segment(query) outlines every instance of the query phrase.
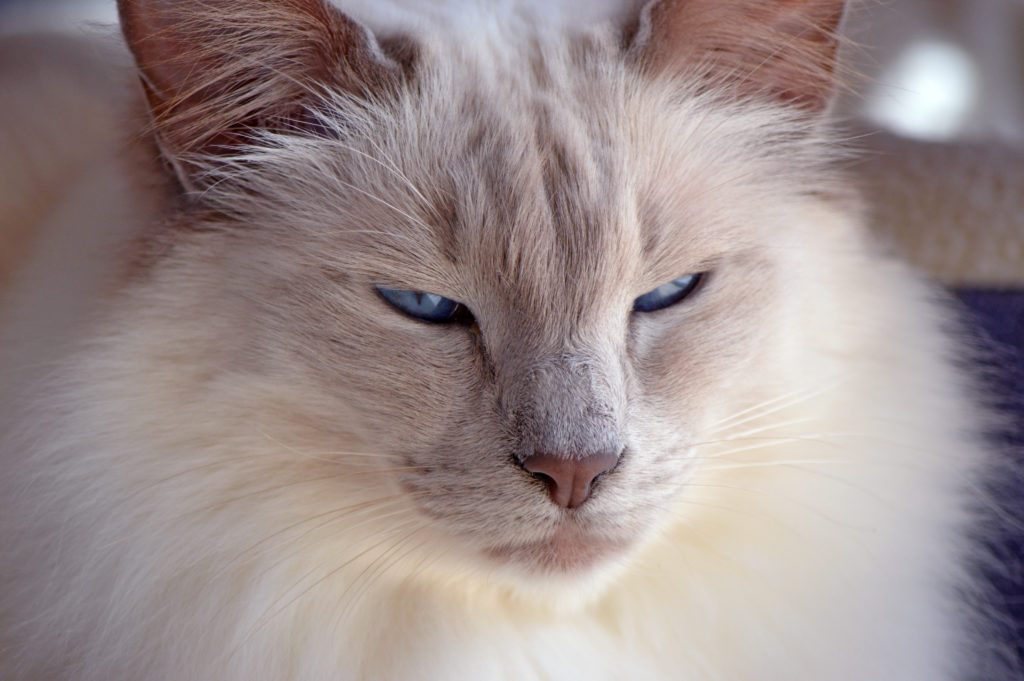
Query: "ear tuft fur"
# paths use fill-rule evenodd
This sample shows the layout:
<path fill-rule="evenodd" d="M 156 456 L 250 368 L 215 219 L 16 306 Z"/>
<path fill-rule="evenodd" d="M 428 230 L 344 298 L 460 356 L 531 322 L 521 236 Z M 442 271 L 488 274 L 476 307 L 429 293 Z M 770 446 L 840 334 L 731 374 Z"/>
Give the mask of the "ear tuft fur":
<path fill-rule="evenodd" d="M 823 110 L 830 100 L 834 84 L 835 55 L 839 42 L 838 29 L 847 3 L 843 0 L 653 0 L 644 8 L 631 48 L 644 67 L 655 72 L 698 72 L 745 95 L 770 97 L 811 111 Z"/>
<path fill-rule="evenodd" d="M 117 0 L 125 37 L 138 63 L 151 110 L 156 134 L 163 150 L 180 171 L 183 156 L 210 155 L 237 145 L 255 130 L 291 125 L 302 119 L 305 107 L 326 89 L 340 89 L 357 96 L 371 96 L 396 84 L 401 68 L 384 55 L 369 32 L 321 0 Z"/>

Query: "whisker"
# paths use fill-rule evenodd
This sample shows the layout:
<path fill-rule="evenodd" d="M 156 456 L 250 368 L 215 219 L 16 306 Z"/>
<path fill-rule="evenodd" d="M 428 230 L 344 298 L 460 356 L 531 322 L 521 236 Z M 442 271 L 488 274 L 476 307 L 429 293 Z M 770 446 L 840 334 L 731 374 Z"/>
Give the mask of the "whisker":
<path fill-rule="evenodd" d="M 680 499 L 678 503 L 682 505 L 711 509 L 715 511 L 723 511 L 744 516 L 774 519 L 777 517 L 765 512 L 759 511 L 755 511 L 749 508 L 740 508 L 707 501 L 702 499 L 695 499 L 690 497 Z M 678 521 L 689 531 L 692 526 L 686 522 L 688 518 L 676 512 L 671 515 Z M 655 506 L 656 510 L 661 509 Z"/>
<path fill-rule="evenodd" d="M 762 417 L 770 415 L 818 396 L 841 385 L 845 382 L 846 378 L 837 378 L 833 383 L 823 386 L 818 386 L 813 388 L 797 390 L 782 394 L 741 410 L 710 425 L 710 432 L 719 432 L 725 428 L 734 427 Z"/>
<path fill-rule="evenodd" d="M 416 544 L 411 541 L 422 527 L 414 527 L 397 542 L 366 566 L 346 588 L 341 597 L 347 604 L 345 608 L 346 613 L 357 605 L 370 590 L 374 583 L 383 578 L 386 573 L 404 558 L 428 544 L 429 538 L 424 538 Z M 354 587 L 359 590 L 353 592 Z"/>
<path fill-rule="evenodd" d="M 221 502 L 197 510 L 196 512 L 208 512 L 231 505 L 237 502 L 251 497 L 282 490 L 292 487 L 331 480 L 343 480 L 361 477 L 427 469 L 429 466 L 403 466 L 370 470 L 348 471 L 340 473 L 323 475 L 281 483 L 265 487 L 232 497 Z"/>
<path fill-rule="evenodd" d="M 392 535 L 400 531 L 404 531 L 411 526 L 415 529 L 419 527 L 419 522 L 411 521 L 397 525 L 386 532 L 384 538 L 359 552 L 314 581 L 282 605 L 281 602 L 287 597 L 288 593 L 300 587 L 303 581 L 317 572 L 319 566 L 313 568 L 300 577 L 293 587 L 287 590 L 267 608 L 252 629 L 235 647 L 229 655 L 229 659 L 238 653 L 240 649 L 271 621 L 317 587 L 337 574 L 350 564 L 361 558 L 372 550 L 392 541 Z M 401 536 L 407 536 L 411 534 L 407 531 Z"/>
<path fill-rule="evenodd" d="M 284 530 L 279 531 L 244 550 L 236 559 L 227 563 L 208 580 L 212 582 L 221 577 L 241 562 L 245 555 L 275 536 L 281 534 L 289 529 L 293 529 L 313 520 L 326 516 L 330 517 L 298 535 L 291 537 L 278 547 L 283 547 L 296 544 L 309 535 L 342 519 L 347 520 L 344 529 L 351 531 L 374 521 L 388 518 L 405 513 L 407 509 L 401 509 L 387 513 L 373 516 L 356 523 L 347 522 L 350 518 L 349 514 L 345 512 L 348 508 L 342 508 L 307 518 L 290 526 Z M 257 581 L 284 563 L 294 559 L 303 551 L 299 550 L 282 556 L 276 560 L 263 566 L 259 571 L 255 572 L 248 578 L 250 582 Z M 379 506 L 383 508 L 387 507 L 387 502 L 399 499 L 399 495 L 383 498 Z M 372 500 L 356 506 L 368 506 L 363 511 L 377 510 L 371 505 L 379 500 Z M 315 572 L 316 568 L 311 568 L 300 580 Z M 218 616 L 230 605 L 226 603 L 220 609 Z"/>
<path fill-rule="evenodd" d="M 772 492 L 734 485 L 711 483 L 702 483 L 688 482 L 685 486 L 710 489 L 720 489 L 743 492 L 772 499 L 783 501 L 796 506 L 819 518 L 847 529 L 865 532 L 870 532 L 871 528 L 851 524 L 837 519 L 807 504 L 785 496 Z"/>
<path fill-rule="evenodd" d="M 719 458 L 728 456 L 745 451 L 752 451 L 765 448 L 780 446 L 797 442 L 809 442 L 836 447 L 842 446 L 839 443 L 818 439 L 828 433 L 821 433 L 804 436 L 799 436 L 776 438 L 763 438 L 763 441 L 729 449 L 706 456 L 703 458 Z"/>
<path fill-rule="evenodd" d="M 707 471 L 733 470 L 765 468 L 776 466 L 826 465 L 832 465 L 839 464 L 852 465 L 858 463 L 850 460 L 828 459 L 797 459 L 793 460 L 781 460 L 727 463 L 708 466 L 702 466 L 700 470 Z M 700 457 L 706 460 L 716 460 L 721 457 L 715 456 L 713 457 Z"/>
<path fill-rule="evenodd" d="M 702 466 L 701 470 L 706 472 L 766 468 L 777 466 L 795 469 L 803 473 L 817 476 L 854 490 L 873 500 L 886 504 L 890 504 L 894 501 L 878 494 L 873 490 L 828 472 L 808 467 L 833 464 L 860 465 L 859 462 L 844 460 L 784 460 L 778 461 L 740 463 L 708 466 Z"/>
<path fill-rule="evenodd" d="M 738 433 L 725 435 L 724 437 L 714 440 L 705 440 L 693 443 L 692 447 L 705 444 L 727 442 L 748 439 L 753 439 L 751 436 L 761 433 L 799 425 L 821 421 L 822 419 L 814 417 L 805 417 L 786 421 L 771 423 L 760 426 Z M 712 436 L 716 432 L 721 432 L 725 429 L 719 429 L 710 433 Z"/>
<path fill-rule="evenodd" d="M 346 521 L 345 529 L 356 529 L 371 521 L 391 517 L 407 511 L 409 509 L 402 508 L 393 512 L 380 514 L 358 523 L 348 523 L 351 519 L 365 515 L 370 512 L 386 509 L 394 503 L 416 494 L 399 494 L 377 498 L 347 506 L 333 508 L 327 511 L 307 517 L 280 529 L 254 543 L 241 551 L 232 562 L 210 579 L 214 579 L 235 566 L 262 546 L 269 544 L 272 540 L 311 522 L 323 520 L 312 527 L 296 535 L 289 536 L 285 542 L 280 543 L 274 548 L 279 548 L 296 543 L 313 533 L 342 519 Z M 288 559 L 286 557 L 269 565 L 267 569 L 260 573 L 261 575 Z"/>
<path fill-rule="evenodd" d="M 366 475 L 376 475 L 425 469 L 429 466 L 406 466 L 373 470 L 358 471 L 324 475 L 276 484 L 257 489 L 197 508 L 188 509 L 174 517 L 174 522 L 180 523 L 194 517 L 216 512 L 230 507 L 238 502 L 254 497 L 306 484 L 310 484 L 332 480 L 350 479 Z M 132 540 L 130 536 L 121 536 L 104 545 L 105 548 L 112 548 L 126 541 Z M 207 466 L 200 466 L 199 470 Z M 136 492 L 133 497 L 141 493 Z"/>
<path fill-rule="evenodd" d="M 290 452 L 310 459 L 332 463 L 337 463 L 337 459 L 328 457 L 355 457 L 376 458 L 393 459 L 398 458 L 391 455 L 382 453 L 370 452 L 358 452 L 347 450 L 340 450 L 313 452 L 302 451 L 281 441 L 262 430 L 258 430 L 260 435 Z"/>

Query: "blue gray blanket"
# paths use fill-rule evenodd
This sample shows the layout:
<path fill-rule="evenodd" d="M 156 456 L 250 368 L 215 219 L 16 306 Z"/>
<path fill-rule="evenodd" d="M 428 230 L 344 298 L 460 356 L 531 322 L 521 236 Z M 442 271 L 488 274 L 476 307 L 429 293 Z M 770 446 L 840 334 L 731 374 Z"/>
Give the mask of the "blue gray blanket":
<path fill-rule="evenodd" d="M 961 290 L 956 294 L 964 305 L 966 318 L 977 335 L 987 356 L 980 370 L 984 375 L 991 401 L 1009 416 L 1005 429 L 992 435 L 1007 446 L 1016 462 L 1016 474 L 1003 475 L 991 482 L 1007 514 L 998 524 L 1000 529 L 991 547 L 998 559 L 995 565 L 990 565 L 985 569 L 996 588 L 997 595 L 1013 629 L 1010 633 L 1018 659 L 1024 661 L 1024 291 Z"/>

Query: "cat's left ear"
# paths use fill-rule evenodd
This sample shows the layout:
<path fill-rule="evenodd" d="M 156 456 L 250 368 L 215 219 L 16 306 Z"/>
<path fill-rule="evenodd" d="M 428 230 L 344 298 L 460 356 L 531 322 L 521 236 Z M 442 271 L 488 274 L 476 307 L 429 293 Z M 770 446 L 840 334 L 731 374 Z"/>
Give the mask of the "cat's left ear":
<path fill-rule="evenodd" d="M 125 38 L 138 63 L 151 110 L 157 142 L 185 185 L 191 186 L 194 159 L 211 160 L 244 142 L 254 131 L 300 126 L 311 105 L 315 106 L 319 94 L 329 90 L 343 91 L 356 97 L 378 96 L 401 80 L 403 68 L 383 52 L 368 31 L 322 0 L 117 0 Z"/>
<path fill-rule="evenodd" d="M 658 73 L 670 72 L 703 78 L 714 86 L 745 96 L 781 101 L 809 112 L 822 111 L 830 101 L 835 85 L 835 59 L 839 42 L 838 33 L 846 4 L 845 0 L 652 0 L 643 8 L 630 50 L 646 69 Z"/>

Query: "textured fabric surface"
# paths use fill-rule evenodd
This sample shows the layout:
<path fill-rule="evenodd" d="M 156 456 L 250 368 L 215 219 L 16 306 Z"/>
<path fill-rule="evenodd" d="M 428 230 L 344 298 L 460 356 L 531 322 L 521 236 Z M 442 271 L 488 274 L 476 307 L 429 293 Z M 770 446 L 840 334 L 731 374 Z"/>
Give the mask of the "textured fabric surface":
<path fill-rule="evenodd" d="M 1010 402 L 1015 402 L 1018 409 L 1024 408 L 1024 290 L 997 290 L 963 289 L 958 291 L 958 296 L 965 305 L 967 314 L 983 343 L 991 352 L 993 356 L 990 360 L 1006 385 L 1000 387 L 1006 392 Z M 1018 413 L 1024 418 L 1024 412 Z"/>
<path fill-rule="evenodd" d="M 1005 429 L 994 435 L 1011 453 L 1016 463 L 1015 469 L 1006 471 L 990 482 L 1001 503 L 1002 513 L 998 524 L 1003 528 L 990 547 L 997 558 L 996 563 L 985 568 L 994 585 L 1012 631 L 1007 633 L 1018 658 L 1024 662 L 1024 290 L 959 290 L 957 294 L 964 307 L 966 317 L 988 357 L 979 371 L 983 372 L 993 402 L 1002 408 L 1008 417 Z"/>
<path fill-rule="evenodd" d="M 927 143 L 875 132 L 863 137 L 864 159 L 853 166 L 871 206 L 872 220 L 877 232 L 903 256 L 944 283 L 954 286 L 1017 289 L 1024 287 L 1024 169 L 1024 149 L 1001 143 L 961 142 L 954 144 Z"/>

